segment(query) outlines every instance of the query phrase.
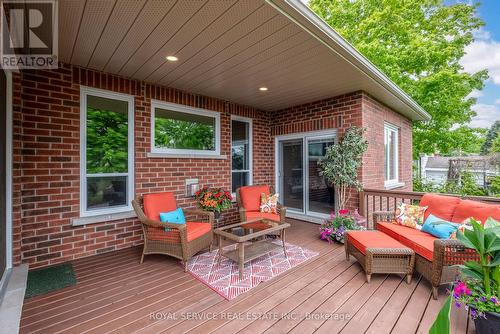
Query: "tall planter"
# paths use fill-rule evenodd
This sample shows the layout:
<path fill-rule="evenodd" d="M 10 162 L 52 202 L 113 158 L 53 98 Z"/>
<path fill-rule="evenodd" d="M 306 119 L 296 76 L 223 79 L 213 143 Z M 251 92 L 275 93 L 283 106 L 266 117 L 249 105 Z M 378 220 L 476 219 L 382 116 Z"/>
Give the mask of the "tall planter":
<path fill-rule="evenodd" d="M 486 319 L 481 317 L 474 319 L 475 326 L 477 334 L 498 334 L 500 330 L 500 314 L 495 312 L 485 312 Z"/>

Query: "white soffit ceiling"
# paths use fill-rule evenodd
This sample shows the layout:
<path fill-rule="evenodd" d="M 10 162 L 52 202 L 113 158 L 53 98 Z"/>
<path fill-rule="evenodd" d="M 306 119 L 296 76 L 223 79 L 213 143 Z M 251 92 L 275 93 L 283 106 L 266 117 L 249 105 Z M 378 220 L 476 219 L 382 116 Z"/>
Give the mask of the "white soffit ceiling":
<path fill-rule="evenodd" d="M 317 17 L 298 1 L 233 0 L 89 0 L 83 1 L 59 0 L 59 56 L 61 61 L 89 68 L 231 101 L 271 111 L 359 90 L 363 90 L 403 114 L 413 119 L 426 119 L 426 114 L 414 102 L 375 74 L 370 76 L 360 60 L 352 57 L 352 50 L 347 50 L 324 31 L 325 27 L 318 27 Z M 178 62 L 169 62 L 164 58 L 169 54 L 178 57 Z M 259 91 L 259 87 L 268 87 L 268 92 Z"/>

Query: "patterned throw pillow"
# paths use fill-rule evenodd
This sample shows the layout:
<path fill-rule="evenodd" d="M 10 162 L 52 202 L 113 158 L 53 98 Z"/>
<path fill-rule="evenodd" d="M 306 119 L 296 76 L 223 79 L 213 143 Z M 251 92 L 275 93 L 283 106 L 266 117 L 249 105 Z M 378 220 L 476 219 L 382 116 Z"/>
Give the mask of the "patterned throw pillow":
<path fill-rule="evenodd" d="M 267 195 L 265 193 L 261 193 L 261 199 L 260 212 L 267 213 L 272 213 L 277 214 L 277 207 L 279 194 Z"/>
<path fill-rule="evenodd" d="M 404 203 L 400 203 L 396 210 L 396 217 L 395 221 L 397 224 L 409 227 L 416 229 L 421 230 L 422 226 L 424 222 L 424 213 L 427 207 L 422 207 L 418 205 L 412 205 Z"/>

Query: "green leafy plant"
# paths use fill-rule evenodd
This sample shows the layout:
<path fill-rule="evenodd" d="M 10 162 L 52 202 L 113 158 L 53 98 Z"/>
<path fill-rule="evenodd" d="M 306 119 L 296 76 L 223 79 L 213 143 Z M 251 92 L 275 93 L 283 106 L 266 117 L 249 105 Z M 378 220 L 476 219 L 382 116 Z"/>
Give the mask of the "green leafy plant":
<path fill-rule="evenodd" d="M 351 127 L 345 133 L 340 143 L 333 144 L 326 149 L 326 153 L 324 158 L 318 162 L 321 169 L 320 175 L 324 176 L 327 182 L 335 188 L 336 196 L 338 203 L 338 208 L 341 210 L 345 209 L 351 195 L 350 188 L 354 188 L 358 190 L 362 189 L 362 185 L 358 178 L 358 170 L 361 166 L 362 162 L 362 157 L 368 146 L 367 141 L 363 138 L 364 128 Z"/>
<path fill-rule="evenodd" d="M 461 269 L 462 274 L 468 279 L 482 281 L 482 286 L 484 290 L 485 294 L 500 296 L 500 224 L 491 218 L 485 222 L 484 227 L 474 219 L 470 220 L 473 227 L 472 230 L 466 230 L 457 233 L 457 238 L 467 247 L 475 250 L 479 257 L 479 262 L 471 261 L 466 262 Z"/>
<path fill-rule="evenodd" d="M 478 221 L 471 219 L 472 230 L 466 229 L 463 232 L 457 231 L 457 238 L 468 248 L 475 250 L 478 256 L 478 261 L 468 261 L 460 268 L 461 274 L 461 279 L 456 282 L 452 292 L 431 328 L 430 333 L 434 334 L 449 333 L 449 310 L 446 310 L 451 302 L 452 298 L 455 300 L 455 305 L 459 308 L 462 304 L 470 310 L 472 318 L 482 317 L 486 317 L 486 312 L 500 312 L 500 301 L 497 296 L 500 296 L 500 223 L 489 217 L 483 227 Z M 446 312 L 448 316 L 441 316 Z M 443 328 L 448 328 L 446 332 Z"/>

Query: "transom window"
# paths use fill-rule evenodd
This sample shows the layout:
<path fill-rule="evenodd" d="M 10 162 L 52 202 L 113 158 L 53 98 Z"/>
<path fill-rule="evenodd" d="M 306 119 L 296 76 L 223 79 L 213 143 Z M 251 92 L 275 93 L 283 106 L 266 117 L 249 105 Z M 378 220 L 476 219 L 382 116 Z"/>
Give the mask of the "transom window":
<path fill-rule="evenodd" d="M 157 101 L 152 101 L 152 153 L 163 153 L 197 155 L 220 155 L 220 117 L 219 113 L 202 109 L 192 108 L 187 106 Z"/>
<path fill-rule="evenodd" d="M 133 117 L 134 113 L 133 105 L 134 101 L 132 96 L 95 89 L 82 87 L 81 92 L 81 188 L 81 216 L 88 216 L 126 211 L 131 210 L 131 202 L 134 191 L 133 171 L 134 143 Z"/>
<path fill-rule="evenodd" d="M 386 123 L 384 127 L 384 153 L 385 185 L 389 185 L 394 184 L 398 182 L 398 162 L 399 158 L 398 145 L 398 128 L 391 124 Z"/>
<path fill-rule="evenodd" d="M 247 118 L 233 116 L 231 124 L 231 136 L 232 140 L 231 144 L 232 160 L 232 192 L 235 193 L 237 188 L 248 185 L 251 185 L 252 181 L 252 120 Z"/>

